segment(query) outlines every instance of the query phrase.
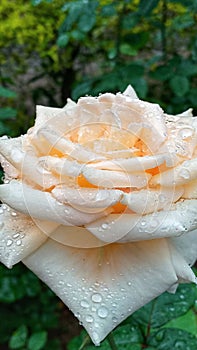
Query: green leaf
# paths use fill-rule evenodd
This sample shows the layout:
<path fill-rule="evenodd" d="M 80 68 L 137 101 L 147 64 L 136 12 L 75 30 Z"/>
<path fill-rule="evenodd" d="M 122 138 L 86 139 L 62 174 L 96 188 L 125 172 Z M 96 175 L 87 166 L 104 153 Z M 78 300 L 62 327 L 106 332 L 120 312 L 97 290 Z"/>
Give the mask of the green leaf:
<path fill-rule="evenodd" d="M 41 350 L 45 345 L 47 341 L 47 332 L 45 331 L 40 331 L 42 332 L 33 333 L 30 337 L 28 343 L 28 350 Z"/>
<path fill-rule="evenodd" d="M 57 41 L 57 45 L 62 48 L 66 47 L 67 43 L 68 45 L 69 39 L 69 35 L 65 33 L 63 34 L 62 34 L 58 37 Z"/>
<path fill-rule="evenodd" d="M 0 281 L 0 301 L 8 303 L 10 303 L 17 300 L 22 298 L 24 295 L 24 291 L 23 286 L 19 283 L 18 278 L 17 276 L 4 276 Z"/>
<path fill-rule="evenodd" d="M 17 114 L 17 110 L 13 108 L 9 107 L 4 107 L 6 108 L 0 108 L 0 119 L 2 120 L 15 118 Z"/>
<path fill-rule="evenodd" d="M 139 12 L 141 16 L 148 16 L 158 4 L 160 0 L 140 0 L 139 7 Z"/>
<path fill-rule="evenodd" d="M 177 73 L 184 76 L 188 76 L 188 77 L 190 76 L 197 75 L 197 65 L 192 62 L 192 61 L 188 59 L 189 60 L 183 60 L 177 68 Z"/>
<path fill-rule="evenodd" d="M 165 325 L 164 327 L 167 328 L 176 328 L 184 330 L 189 332 L 195 335 L 197 334 L 197 321 L 195 312 L 193 310 L 189 310 L 186 314 L 177 318 L 172 320 L 166 324 Z"/>
<path fill-rule="evenodd" d="M 88 11 L 87 12 L 81 15 L 78 22 L 78 29 L 86 33 L 90 31 L 93 27 L 96 21 L 96 18 L 95 13 L 90 13 L 92 12 Z"/>
<path fill-rule="evenodd" d="M 28 333 L 27 327 L 24 325 L 22 325 L 15 331 L 11 337 L 10 341 L 9 342 L 9 348 L 12 349 L 18 349 L 24 346 L 26 342 Z"/>
<path fill-rule="evenodd" d="M 175 294 L 171 294 L 167 292 L 163 294 L 137 311 L 133 314 L 133 318 L 139 323 L 145 325 L 149 324 L 152 328 L 156 328 L 160 327 L 165 324 L 171 320 L 176 318 L 184 314 L 195 304 L 197 289 L 196 285 L 190 285 L 184 284 L 180 285 Z"/>
<path fill-rule="evenodd" d="M 189 90 L 190 86 L 189 81 L 186 77 L 182 76 L 175 75 L 170 81 L 170 86 L 172 90 L 176 96 L 181 97 L 185 95 Z"/>
<path fill-rule="evenodd" d="M 172 65 L 164 65 L 162 66 L 158 66 L 155 70 L 150 72 L 151 79 L 152 78 L 161 81 L 166 81 L 173 77 L 174 73 L 174 69 Z"/>
<path fill-rule="evenodd" d="M 14 98 L 16 97 L 16 93 L 13 91 L 0 85 L 0 95 L 1 97 L 10 98 Z"/>
<path fill-rule="evenodd" d="M 115 342 L 117 346 L 118 350 L 132 350 L 141 350 L 141 345 L 140 345 L 143 341 L 143 337 L 141 332 L 138 326 L 136 326 L 129 324 L 125 324 L 127 325 L 122 325 L 118 327 L 115 331 L 112 332 L 114 339 Z M 86 336 L 86 332 L 82 332 L 80 336 L 73 338 L 70 342 L 68 346 L 68 350 L 74 350 L 79 349 L 82 344 L 85 343 Z M 101 350 L 110 350 L 111 348 L 109 344 L 107 337 L 101 344 L 99 348 Z M 91 345 L 86 345 L 85 350 L 95 350 L 95 346 Z"/>
<path fill-rule="evenodd" d="M 126 43 L 124 43 L 120 45 L 120 50 L 121 54 L 131 56 L 136 56 L 137 54 L 137 50 L 130 45 Z"/>
<path fill-rule="evenodd" d="M 180 15 L 174 18 L 173 23 L 172 21 L 171 29 L 173 29 L 177 31 L 181 31 L 194 25 L 195 23 L 193 16 L 194 15 L 190 13 L 186 13 L 182 15 Z"/>
<path fill-rule="evenodd" d="M 196 350 L 197 348 L 197 339 L 195 336 L 188 332 L 181 330 L 167 328 L 169 329 L 162 329 L 150 336 L 149 340 L 148 341 L 148 345 L 155 347 L 158 350 L 189 350 Z"/>

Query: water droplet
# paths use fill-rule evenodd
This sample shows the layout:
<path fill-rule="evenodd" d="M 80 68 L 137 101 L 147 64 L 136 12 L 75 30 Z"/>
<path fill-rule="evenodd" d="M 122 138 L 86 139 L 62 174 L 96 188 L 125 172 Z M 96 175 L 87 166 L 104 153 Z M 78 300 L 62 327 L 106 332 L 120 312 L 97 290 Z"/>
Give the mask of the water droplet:
<path fill-rule="evenodd" d="M 22 240 L 20 239 L 16 241 L 16 245 L 19 246 L 22 244 Z"/>
<path fill-rule="evenodd" d="M 109 313 L 107 308 L 105 307 L 100 307 L 97 312 L 98 316 L 101 318 L 105 318 L 108 316 L 108 312 Z"/>
<path fill-rule="evenodd" d="M 92 301 L 96 303 L 100 303 L 102 300 L 102 296 L 98 293 L 96 293 L 92 295 Z"/>
<path fill-rule="evenodd" d="M 179 131 L 179 135 L 183 140 L 188 138 L 192 136 L 193 134 L 193 129 L 188 127 L 189 128 L 183 128 Z"/>
<path fill-rule="evenodd" d="M 129 281 L 128 283 L 127 281 L 128 286 L 131 286 L 132 284 L 133 283 Z"/>
<path fill-rule="evenodd" d="M 92 333 L 92 338 L 94 341 L 96 345 L 100 345 L 100 340 L 99 335 L 95 332 Z"/>
<path fill-rule="evenodd" d="M 101 226 L 102 229 L 105 230 L 107 229 L 109 225 L 107 223 L 103 223 Z"/>
<path fill-rule="evenodd" d="M 13 240 L 9 239 L 8 238 L 6 245 L 8 247 L 12 245 L 13 244 Z"/>
<path fill-rule="evenodd" d="M 94 319 L 91 315 L 87 315 L 85 319 L 87 321 L 85 322 L 91 323 L 95 320 Z"/>
<path fill-rule="evenodd" d="M 113 317 L 112 320 L 115 324 L 116 323 L 118 322 L 118 319 L 115 317 Z"/>
<path fill-rule="evenodd" d="M 183 168 L 179 173 L 179 176 L 187 180 L 188 179 L 190 179 L 190 174 L 189 170 Z"/>
<path fill-rule="evenodd" d="M 16 233 L 12 235 L 13 239 L 19 238 L 20 234 L 18 233 Z"/>
<path fill-rule="evenodd" d="M 88 308 L 89 307 L 89 303 L 85 300 L 82 300 L 80 303 L 80 305 L 84 308 Z"/>
<path fill-rule="evenodd" d="M 12 212 L 11 215 L 15 217 L 17 216 L 17 213 L 16 212 Z"/>

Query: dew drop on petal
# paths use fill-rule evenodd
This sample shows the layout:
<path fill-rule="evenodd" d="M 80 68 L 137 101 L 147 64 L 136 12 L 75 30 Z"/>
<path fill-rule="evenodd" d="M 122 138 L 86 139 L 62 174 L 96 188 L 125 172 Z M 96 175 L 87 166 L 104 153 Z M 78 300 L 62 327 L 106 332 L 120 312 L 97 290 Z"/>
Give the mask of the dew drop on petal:
<path fill-rule="evenodd" d="M 88 308 L 89 307 L 89 303 L 85 300 L 82 300 L 80 303 L 80 305 L 84 308 Z"/>
<path fill-rule="evenodd" d="M 94 295 L 93 293 L 91 300 L 92 298 L 92 301 L 96 303 L 100 303 L 102 301 L 102 297 L 99 293 L 95 293 Z"/>
<path fill-rule="evenodd" d="M 86 322 L 91 323 L 95 320 L 94 319 L 91 315 L 87 315 L 85 318 Z"/>
<path fill-rule="evenodd" d="M 13 244 L 13 240 L 9 239 L 8 239 L 6 244 L 7 246 L 8 247 L 12 245 Z"/>
<path fill-rule="evenodd" d="M 101 318 L 105 318 L 108 316 L 108 312 L 109 313 L 107 308 L 105 307 L 100 307 L 97 312 L 98 316 Z"/>

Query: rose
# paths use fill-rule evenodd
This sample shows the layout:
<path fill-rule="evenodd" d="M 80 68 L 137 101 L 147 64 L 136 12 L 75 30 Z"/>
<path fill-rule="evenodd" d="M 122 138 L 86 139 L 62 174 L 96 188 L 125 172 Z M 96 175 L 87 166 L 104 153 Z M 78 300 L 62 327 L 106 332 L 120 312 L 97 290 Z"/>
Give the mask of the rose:
<path fill-rule="evenodd" d="M 174 116 L 164 114 L 160 106 L 139 100 L 132 88 L 128 87 L 123 94 L 102 94 L 98 98 L 90 97 L 81 98 L 76 105 L 70 99 L 64 109 L 38 107 L 35 125 L 26 135 L 13 139 L 2 137 L 0 143 L 2 162 L 5 172 L 4 184 L 0 186 L 0 197 L 4 203 L 1 208 L 1 260 L 8 268 L 21 260 L 55 291 L 74 313 L 87 330 L 96 346 L 115 327 L 130 314 L 166 290 L 175 291 L 178 283 L 184 281 L 195 281 L 195 277 L 190 267 L 197 257 L 197 136 L 197 121 L 189 110 L 180 115 Z"/>

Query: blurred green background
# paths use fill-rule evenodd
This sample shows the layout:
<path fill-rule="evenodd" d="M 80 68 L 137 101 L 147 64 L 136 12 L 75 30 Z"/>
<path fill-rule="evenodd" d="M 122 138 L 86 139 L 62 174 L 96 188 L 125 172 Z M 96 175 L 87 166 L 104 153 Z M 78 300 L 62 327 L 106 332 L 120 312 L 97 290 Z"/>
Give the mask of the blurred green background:
<path fill-rule="evenodd" d="M 63 107 L 68 97 L 76 100 L 81 96 L 88 94 L 93 95 L 108 91 L 114 92 L 123 91 L 129 83 L 134 86 L 140 98 L 159 103 L 167 113 L 179 113 L 190 107 L 197 111 L 197 0 L 99 0 L 31 0 L 1 0 L 0 5 L 0 134 L 14 136 L 24 133 L 34 122 L 36 104 Z M 54 294 L 29 271 L 20 264 L 10 271 L 0 265 L 0 349 L 39 350 L 76 350 L 80 348 L 93 349 L 84 333 L 70 342 L 74 336 L 79 334 L 81 329 L 76 320 Z M 119 350 L 137 350 L 146 348 L 148 350 L 196 350 L 197 346 L 196 304 L 197 296 L 196 286 L 182 285 L 176 295 L 165 294 L 136 313 L 113 333 Z M 102 350 L 109 349 L 109 344 L 106 340 L 102 346 Z"/>

